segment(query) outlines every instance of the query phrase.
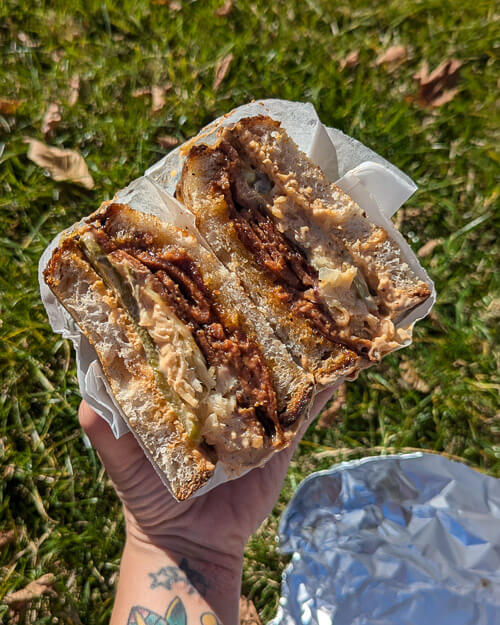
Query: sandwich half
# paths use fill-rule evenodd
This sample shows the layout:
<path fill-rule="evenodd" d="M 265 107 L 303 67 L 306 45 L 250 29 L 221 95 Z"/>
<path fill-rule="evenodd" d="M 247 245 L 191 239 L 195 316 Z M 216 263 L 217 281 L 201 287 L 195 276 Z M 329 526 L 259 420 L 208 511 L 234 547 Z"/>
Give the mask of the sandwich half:
<path fill-rule="evenodd" d="M 355 376 L 360 369 L 380 360 L 383 355 L 401 346 L 408 336 L 408 330 L 399 323 L 409 312 L 430 296 L 429 286 L 418 277 L 404 260 L 400 249 L 383 228 L 372 223 L 356 203 L 338 187 L 328 182 L 324 174 L 296 145 L 276 121 L 263 115 L 243 119 L 220 130 L 218 140 L 213 146 L 199 144 L 192 147 L 186 158 L 175 196 L 195 214 L 197 227 L 220 260 L 239 277 L 251 299 L 257 304 L 297 362 L 313 375 L 318 386 L 330 386 L 342 376 Z"/>
<path fill-rule="evenodd" d="M 269 324 L 235 278 L 193 234 L 122 204 L 110 202 L 81 223 L 60 241 L 44 271 L 45 281 L 76 322 L 95 349 L 114 396 L 134 433 L 156 466 L 166 477 L 175 496 L 180 500 L 186 499 L 209 479 L 219 462 L 230 476 L 261 464 L 275 451 L 287 446 L 307 412 L 313 390 L 313 378 L 296 364 Z"/>

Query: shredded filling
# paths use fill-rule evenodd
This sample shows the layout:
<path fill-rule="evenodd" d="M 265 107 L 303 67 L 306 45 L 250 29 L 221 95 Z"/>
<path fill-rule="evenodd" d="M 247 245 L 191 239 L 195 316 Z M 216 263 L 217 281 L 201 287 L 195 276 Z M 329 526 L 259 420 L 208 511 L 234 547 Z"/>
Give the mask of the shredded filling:
<path fill-rule="evenodd" d="M 367 339 L 355 336 L 349 337 L 341 336 L 339 326 L 319 293 L 319 272 L 309 264 L 303 252 L 299 249 L 277 229 L 274 223 L 265 210 L 265 201 L 259 193 L 269 191 L 271 184 L 268 178 L 261 174 L 257 180 L 249 180 L 247 172 L 243 171 L 235 158 L 235 150 L 229 146 L 223 146 L 233 158 L 230 163 L 230 193 L 226 194 L 231 218 L 235 226 L 239 239 L 252 254 L 258 264 L 272 275 L 273 280 L 279 285 L 279 296 L 285 302 L 289 303 L 292 311 L 309 320 L 318 332 L 332 342 L 347 347 L 363 357 L 370 357 L 371 342 Z M 251 181 L 257 192 L 252 192 Z"/>
<path fill-rule="evenodd" d="M 281 427 L 277 410 L 277 401 L 269 370 L 256 343 L 248 337 L 242 329 L 228 329 L 222 321 L 199 271 L 184 249 L 171 249 L 156 250 L 150 234 L 135 231 L 117 240 L 111 238 L 106 231 L 106 222 L 104 217 L 101 228 L 91 227 L 95 240 L 107 255 L 119 250 L 133 258 L 154 275 L 154 289 L 173 310 L 179 319 L 186 324 L 209 366 L 226 368 L 238 383 L 239 387 L 236 391 L 236 412 L 244 420 L 259 420 L 268 436 L 272 437 Z"/>

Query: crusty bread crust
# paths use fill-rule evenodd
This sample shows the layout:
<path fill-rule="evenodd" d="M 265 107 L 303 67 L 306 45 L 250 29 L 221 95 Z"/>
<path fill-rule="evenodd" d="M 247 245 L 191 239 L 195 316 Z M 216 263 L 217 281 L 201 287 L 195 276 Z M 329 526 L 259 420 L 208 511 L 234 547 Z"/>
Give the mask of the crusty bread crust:
<path fill-rule="evenodd" d="M 208 481 L 214 470 L 214 464 L 190 443 L 174 412 L 158 388 L 152 371 L 146 360 L 141 341 L 133 325 L 112 290 L 106 287 L 99 276 L 84 259 L 73 239 L 66 239 L 54 252 L 44 272 L 44 277 L 48 285 L 74 319 L 96 351 L 115 398 L 138 440 L 160 471 L 164 473 L 176 498 L 180 500 L 185 500 Z"/>

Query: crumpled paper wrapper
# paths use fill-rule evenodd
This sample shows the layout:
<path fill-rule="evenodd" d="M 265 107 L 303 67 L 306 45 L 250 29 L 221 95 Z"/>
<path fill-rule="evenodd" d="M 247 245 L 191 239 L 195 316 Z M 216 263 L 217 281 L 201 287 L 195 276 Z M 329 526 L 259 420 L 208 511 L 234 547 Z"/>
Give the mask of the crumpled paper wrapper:
<path fill-rule="evenodd" d="M 137 179 L 115 195 L 115 200 L 189 230 L 195 234 L 202 245 L 207 245 L 196 231 L 194 216 L 173 197 L 176 185 L 180 177 L 184 158 L 191 146 L 199 142 L 214 143 L 219 127 L 251 115 L 267 115 L 279 121 L 301 149 L 322 168 L 326 175 L 354 199 L 374 222 L 384 227 L 392 238 L 401 246 L 405 260 L 412 268 L 432 289 L 432 297 L 412 311 L 409 316 L 400 322 L 400 327 L 412 327 L 414 323 L 428 314 L 435 300 L 434 286 L 404 238 L 394 227 L 389 217 L 416 191 L 416 185 L 400 170 L 367 147 L 336 129 L 323 126 L 312 104 L 275 100 L 263 100 L 240 106 L 207 126 L 195 137 L 180 146 L 146 171 L 144 176 Z M 39 279 L 41 296 L 53 330 L 72 340 L 76 353 L 77 375 L 82 397 L 110 426 L 116 438 L 130 431 L 126 418 L 114 399 L 95 352 L 74 321 L 45 284 L 42 273 L 62 234 L 72 230 L 76 224 L 56 237 L 45 250 L 39 262 Z M 229 479 L 219 463 L 210 480 L 192 496 L 201 495 Z M 158 471 L 160 478 L 170 488 L 163 473 Z M 331 389 L 332 393 L 343 380 L 339 380 Z M 156 470 L 156 465 L 145 450 Z"/>
<path fill-rule="evenodd" d="M 434 454 L 413 454 L 367 458 L 344 463 L 308 476 L 300 485 L 281 518 L 279 534 L 281 551 L 293 556 L 283 575 L 281 600 L 277 616 L 269 625 L 418 625 L 426 623 L 448 625 L 492 625 L 500 623 L 500 480 L 482 474 L 464 465 Z"/>

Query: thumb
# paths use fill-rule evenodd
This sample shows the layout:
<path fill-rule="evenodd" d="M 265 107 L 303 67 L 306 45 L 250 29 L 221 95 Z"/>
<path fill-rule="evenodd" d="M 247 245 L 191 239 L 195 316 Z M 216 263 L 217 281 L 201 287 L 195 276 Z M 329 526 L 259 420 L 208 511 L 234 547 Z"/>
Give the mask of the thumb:
<path fill-rule="evenodd" d="M 82 401 L 79 408 L 78 416 L 80 424 L 87 435 L 98 454 L 106 470 L 113 481 L 120 477 L 128 468 L 133 466 L 144 457 L 143 453 L 133 435 L 128 433 L 120 438 L 116 439 L 108 423 L 102 418 L 84 401 Z"/>

